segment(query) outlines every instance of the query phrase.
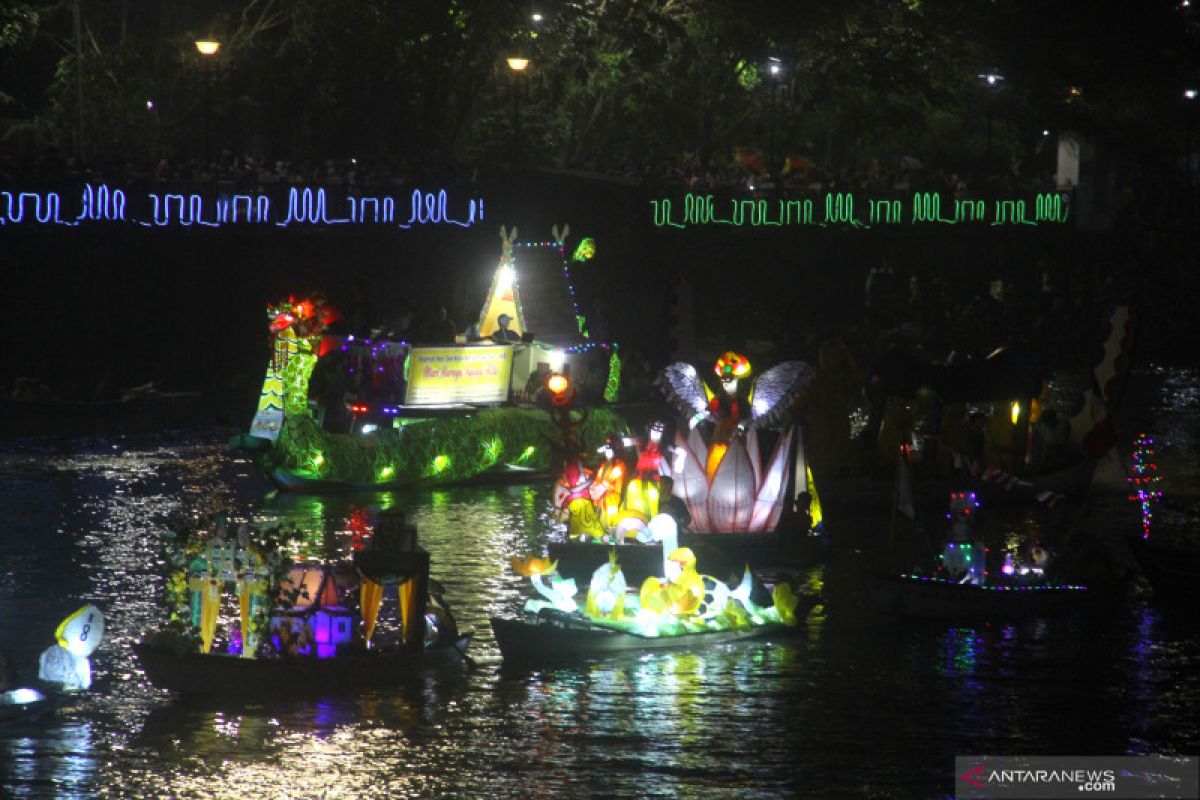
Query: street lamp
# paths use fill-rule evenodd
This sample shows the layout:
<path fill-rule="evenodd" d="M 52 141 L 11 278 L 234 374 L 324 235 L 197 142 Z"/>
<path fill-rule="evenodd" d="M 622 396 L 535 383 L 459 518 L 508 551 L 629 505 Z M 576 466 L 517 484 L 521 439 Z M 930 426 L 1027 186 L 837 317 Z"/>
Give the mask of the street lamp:
<path fill-rule="evenodd" d="M 1185 124 L 1186 140 L 1185 153 L 1187 161 L 1186 175 L 1187 179 L 1187 210 L 1189 223 L 1192 216 L 1194 205 L 1193 199 L 1195 178 L 1194 173 L 1195 156 L 1193 152 L 1193 131 L 1196 113 L 1196 102 L 1200 92 L 1197 88 L 1189 87 L 1183 90 L 1183 96 L 1188 107 L 1185 111 L 1186 117 Z"/>
<path fill-rule="evenodd" d="M 196 40 L 194 44 L 197 50 L 201 54 L 204 65 L 204 94 L 203 98 L 204 108 L 204 169 L 207 170 L 210 158 L 209 142 L 210 120 L 210 86 L 212 79 L 212 66 L 213 58 L 221 48 L 221 42 L 214 40 Z"/>
<path fill-rule="evenodd" d="M 506 58 L 512 80 L 513 116 L 514 146 L 515 155 L 519 158 L 521 149 L 520 116 L 520 107 L 519 103 L 520 93 L 520 80 L 530 65 L 530 59 L 520 56 L 511 56 Z"/>
<path fill-rule="evenodd" d="M 778 57 L 769 57 L 767 65 L 768 81 L 768 89 L 770 93 L 768 162 L 769 172 L 774 185 L 778 188 L 777 172 L 775 171 L 776 159 L 776 135 L 777 97 L 781 76 L 784 71 L 784 65 Z"/>
<path fill-rule="evenodd" d="M 986 166 L 990 169 L 991 165 L 992 135 L 992 103 L 991 90 L 998 90 L 1005 79 L 1003 75 L 994 70 L 977 75 L 988 92 L 985 104 L 986 142 L 985 159 Z"/>

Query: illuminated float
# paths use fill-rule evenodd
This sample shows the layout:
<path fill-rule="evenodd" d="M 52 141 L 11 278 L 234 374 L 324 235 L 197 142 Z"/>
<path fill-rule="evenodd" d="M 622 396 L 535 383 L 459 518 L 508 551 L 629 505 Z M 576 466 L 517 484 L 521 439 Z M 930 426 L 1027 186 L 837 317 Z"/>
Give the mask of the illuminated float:
<path fill-rule="evenodd" d="M 517 243 L 515 230 L 501 229 L 502 253 L 471 340 L 434 345 L 408 341 L 374 340 L 330 335 L 326 329 L 333 316 L 322 298 L 291 299 L 268 310 L 273 352 L 250 433 L 234 440 L 234 446 L 252 450 L 272 481 L 285 490 L 370 489 L 469 482 L 521 482 L 545 478 L 551 467 L 550 443 L 560 439 L 551 413 L 538 403 L 540 386 L 550 373 L 569 373 L 576 383 L 590 383 L 595 387 L 585 401 L 589 414 L 580 416 L 578 438 L 596 443 L 609 432 L 625 430 L 625 423 L 605 404 L 617 397 L 621 369 L 616 345 L 592 340 L 577 308 L 563 242 L 567 229 L 550 242 Z M 311 391 L 314 374 L 353 383 L 348 400 Z M 495 337 L 505 316 L 508 335 Z M 344 408 L 349 418 L 338 425 L 334 421 Z"/>
<path fill-rule="evenodd" d="M 104 614 L 96 607 L 90 604 L 82 607 L 65 618 L 55 631 L 55 643 L 46 648 L 39 656 L 37 683 L 31 686 L 16 686 L 9 671 L 10 666 L 0 652 L 0 725 L 28 722 L 45 717 L 61 706 L 67 696 L 88 690 L 92 684 L 90 657 L 102 642 L 104 631 Z"/>
<path fill-rule="evenodd" d="M 691 364 L 675 363 L 663 369 L 659 383 L 665 395 L 686 418 L 686 433 L 677 430 L 672 468 L 673 493 L 686 504 L 692 531 L 706 534 L 761 533 L 775 531 L 787 507 L 807 493 L 811 501 L 809 525 L 820 526 L 820 506 L 811 472 L 806 463 L 803 442 L 793 417 L 794 405 L 812 381 L 812 371 L 801 361 L 781 362 L 755 377 L 749 360 L 735 352 L 725 352 L 712 367 L 718 386 L 712 387 Z M 773 438 L 767 457 L 763 457 L 764 443 Z"/>
<path fill-rule="evenodd" d="M 491 623 L 503 656 L 508 660 L 529 661 L 684 647 L 780 635 L 794 631 L 803 620 L 808 607 L 786 582 L 777 583 L 768 595 L 746 567 L 735 587 L 698 571 L 697 557 L 689 548 L 679 547 L 675 520 L 667 514 L 659 514 L 646 525 L 661 560 L 658 574 L 647 577 L 636 590 L 630 588 L 618 558 L 627 548 L 609 548 L 609 558 L 592 572 L 585 597 L 575 594 L 576 581 L 558 576 L 555 563 L 547 558 L 512 559 L 515 571 L 530 577 L 539 596 L 526 601 L 522 619 L 492 618 Z"/>
<path fill-rule="evenodd" d="M 1095 481 L 1106 480 L 1118 485 L 1123 477 L 1110 415 L 1121 397 L 1130 369 L 1135 327 L 1128 307 L 1117 307 L 1112 313 L 1099 360 L 1089 368 L 1053 368 L 1053 355 L 999 348 L 983 359 L 946 364 L 927 363 L 900 349 L 887 352 L 869 369 L 863 393 L 868 401 L 861 438 L 868 457 L 893 470 L 898 444 L 909 444 L 911 462 L 920 469 L 922 501 L 932 504 L 958 488 L 973 491 L 987 504 L 1019 504 L 1050 507 L 1083 499 Z M 872 501 L 879 507 L 889 502 L 892 479 L 878 480 L 865 477 L 824 484 L 826 505 L 860 507 Z"/>
<path fill-rule="evenodd" d="M 1033 616 L 1048 616 L 1086 610 L 1096 601 L 1096 592 L 1083 585 L 1056 580 L 1048 574 L 1049 550 L 1038 542 L 1016 544 L 994 558 L 976 528 L 980 503 L 974 492 L 951 493 L 947 516 L 950 523 L 933 569 L 899 574 L 879 572 L 873 575 L 869 585 L 871 599 L 876 609 L 885 613 L 906 616 L 949 619 L 1002 619 Z M 902 504 L 912 503 L 911 493 L 902 487 L 896 494 Z M 902 456 L 901 481 L 908 481 L 907 460 Z M 914 507 L 910 505 L 898 511 L 915 519 L 917 515 Z"/>
<path fill-rule="evenodd" d="M 165 587 L 171 615 L 167 624 L 134 647 L 149 680 L 159 687 L 187 694 L 302 694 L 393 683 L 416 670 L 451 667 L 464 656 L 471 635 L 461 636 L 437 585 L 429 577 L 429 554 L 416 542 L 416 530 L 394 515 L 384 514 L 372 533 L 360 514 L 351 518 L 351 558 L 292 558 L 300 534 L 279 529 L 258 530 L 242 524 L 233 536 L 223 521 L 182 529 L 169 548 L 166 559 L 172 569 Z M 381 630 L 380 611 L 387 593 L 395 596 L 395 613 L 389 630 Z"/>
<path fill-rule="evenodd" d="M 1195 602 L 1196 588 L 1200 583 L 1200 507 L 1194 503 L 1189 507 L 1176 502 L 1165 494 L 1159 468 L 1155 440 L 1143 432 L 1134 438 L 1127 478 L 1130 500 L 1139 506 L 1141 525 L 1138 533 L 1125 536 L 1127 544 L 1142 573 L 1150 584 L 1159 603 L 1178 605 L 1190 611 Z"/>
<path fill-rule="evenodd" d="M 605 546 L 616 545 L 625 570 L 639 580 L 654 573 L 657 561 L 645 530 L 650 519 L 661 510 L 674 514 L 682 526 L 681 541 L 712 563 L 727 566 L 781 562 L 779 530 L 813 532 L 822 530 L 821 507 L 796 420 L 795 407 L 813 378 L 810 369 L 802 361 L 783 362 L 754 377 L 750 362 L 741 354 L 725 352 L 712 367 L 716 386 L 710 386 L 689 363 L 673 363 L 663 371 L 659 383 L 670 402 L 685 415 L 672 447 L 664 442 L 667 424 L 652 420 L 642 442 L 606 440 L 603 462 L 592 485 L 599 526 L 584 527 L 571 518 L 566 541 L 550 543 L 549 552 L 565 574 L 576 577 L 593 569 L 606 558 Z M 636 445 L 636 455 L 625 464 L 615 456 L 618 447 L 630 450 Z M 795 559 L 794 542 L 787 543 L 789 561 Z M 621 485 L 602 476 L 619 474 Z"/>

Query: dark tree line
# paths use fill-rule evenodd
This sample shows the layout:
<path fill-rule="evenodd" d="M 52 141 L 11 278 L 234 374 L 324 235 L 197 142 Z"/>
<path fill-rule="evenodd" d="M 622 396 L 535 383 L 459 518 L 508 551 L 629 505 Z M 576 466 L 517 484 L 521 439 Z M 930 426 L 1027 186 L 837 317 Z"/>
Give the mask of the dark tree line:
<path fill-rule="evenodd" d="M 903 158 L 949 170 L 1029 168 L 1045 156 L 1042 131 L 1078 131 L 1140 166 L 1177 164 L 1193 138 L 1194 118 L 1182 91 L 1197 80 L 1197 13 L 1178 0 L 1106 6 L 1026 0 L 867 0 L 860 2 L 768 2 L 764 0 L 174 0 L 146 4 L 124 0 L 16 1 L 0 8 L 0 152 L 25 159 L 42 153 L 106 164 L 198 161 L 226 152 L 268 163 L 358 159 L 399 171 L 519 163 L 644 178 L 727 168 L 740 147 L 773 174 L 794 154 L 819 164 L 860 167 L 873 161 L 892 169 Z M 215 56 L 201 56 L 192 43 L 213 38 L 223 45 Z M 511 55 L 531 60 L 523 74 L 508 69 Z M 990 85 L 979 76 L 991 73 L 1004 78 Z"/>

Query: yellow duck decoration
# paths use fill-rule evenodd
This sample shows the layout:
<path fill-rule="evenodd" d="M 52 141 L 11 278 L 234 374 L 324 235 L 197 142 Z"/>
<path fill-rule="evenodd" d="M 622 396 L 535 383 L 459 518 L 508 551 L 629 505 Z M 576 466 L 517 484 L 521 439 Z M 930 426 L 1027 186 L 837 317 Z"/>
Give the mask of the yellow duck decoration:
<path fill-rule="evenodd" d="M 665 579 L 652 576 L 644 580 L 640 593 L 641 607 L 661 614 L 667 612 L 679 618 L 694 616 L 701 612 L 706 593 L 705 578 L 696 571 L 696 558 L 691 548 L 681 547 L 672 551 L 668 556 L 668 574 Z"/>

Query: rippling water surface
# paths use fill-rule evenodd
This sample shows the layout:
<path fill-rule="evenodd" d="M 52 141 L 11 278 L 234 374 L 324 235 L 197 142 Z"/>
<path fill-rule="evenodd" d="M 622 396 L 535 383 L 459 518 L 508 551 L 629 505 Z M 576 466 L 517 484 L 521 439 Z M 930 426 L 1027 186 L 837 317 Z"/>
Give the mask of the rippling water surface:
<path fill-rule="evenodd" d="M 187 432 L 158 438 L 36 439 L 0 445 L 0 643 L 28 678 L 61 619 L 86 601 L 106 611 L 106 640 L 93 658 L 95 685 L 48 721 L 20 728 L 0 728 L 0 796 L 22 798 L 143 797 L 233 798 L 238 797 L 934 797 L 951 795 L 955 754 L 1196 754 L 1200 749 L 1200 644 L 1189 616 L 1160 607 L 1142 586 L 1098 618 L 965 626 L 915 623 L 876 616 L 861 606 L 859 581 L 880 522 L 866 517 L 830 520 L 834 542 L 829 562 L 810 566 L 802 577 L 826 598 L 796 639 L 592 661 L 543 669 L 505 667 L 490 632 L 489 616 L 517 613 L 527 589 L 506 565 L 510 554 L 538 552 L 552 532 L 544 488 L 462 489 L 406 494 L 306 497 L 272 495 L 250 462 L 225 450 L 223 432 Z M 129 646 L 165 617 L 156 562 L 164 518 L 187 502 L 246 508 L 261 522 L 282 521 L 313 531 L 340 529 L 351 505 L 406 507 L 464 629 L 474 629 L 473 663 L 449 674 L 426 675 L 386 691 L 295 702 L 186 704 L 146 684 Z M 1200 379 L 1194 371 L 1154 369 L 1142 373 L 1133 420 L 1158 435 L 1167 490 L 1195 495 Z M 1086 529 L 1121 562 L 1120 537 L 1139 525 L 1131 507 L 1120 498 L 1095 501 L 1073 520 L 994 516 L 998 532 L 1028 524 Z"/>

